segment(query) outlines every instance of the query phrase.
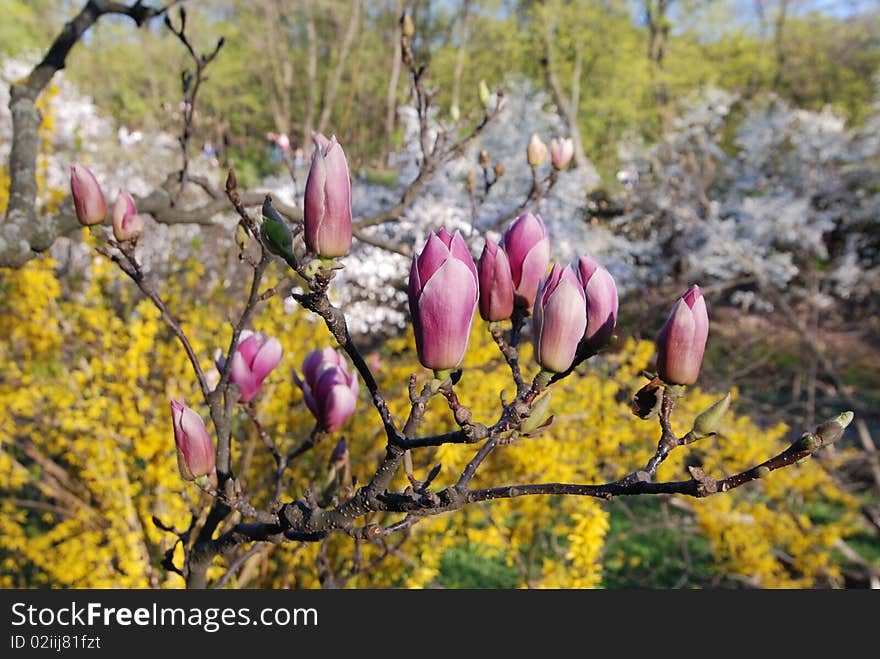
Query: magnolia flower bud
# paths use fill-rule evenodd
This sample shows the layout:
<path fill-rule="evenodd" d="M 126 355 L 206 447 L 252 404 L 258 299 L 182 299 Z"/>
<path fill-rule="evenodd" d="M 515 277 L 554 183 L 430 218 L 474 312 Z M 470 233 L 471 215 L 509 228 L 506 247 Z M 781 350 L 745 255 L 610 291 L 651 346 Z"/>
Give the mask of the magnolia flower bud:
<path fill-rule="evenodd" d="M 466 351 L 471 327 L 479 296 L 479 288 L 476 268 L 466 244 L 458 231 L 451 235 L 442 228 L 439 232 L 430 235 L 421 254 L 414 255 L 410 274 L 408 294 L 419 360 L 427 368 L 439 371 L 454 369 L 460 365 Z"/>
<path fill-rule="evenodd" d="M 263 382 L 267 376 L 280 362 L 282 355 L 282 347 L 278 339 L 266 337 L 263 333 L 255 333 L 244 329 L 240 334 L 239 341 L 233 354 L 229 380 L 239 386 L 240 392 L 240 402 L 246 403 L 252 400 L 259 392 Z M 215 365 L 221 373 L 225 365 L 225 359 L 220 348 L 215 352 Z"/>
<path fill-rule="evenodd" d="M 313 253 L 325 258 L 341 257 L 348 253 L 352 240 L 351 188 L 347 159 L 335 136 L 329 140 L 319 133 L 313 133 L 315 151 L 305 187 L 304 200 L 304 238 L 307 248 Z"/>
<path fill-rule="evenodd" d="M 696 382 L 701 366 L 709 329 L 709 323 L 706 305 L 699 286 L 693 285 L 677 302 L 664 326 L 657 337 L 657 367 L 658 375 L 666 384 L 681 385 L 690 385 Z"/>
<path fill-rule="evenodd" d="M 594 351 L 606 345 L 611 340 L 616 324 L 619 301 L 615 282 L 609 272 L 597 261 L 589 257 L 581 257 L 577 264 L 577 270 L 578 276 L 585 293 L 587 308 L 587 328 L 583 338 L 587 348 Z"/>
<path fill-rule="evenodd" d="M 118 242 L 130 241 L 134 241 L 142 235 L 144 227 L 144 222 L 142 217 L 138 214 L 133 200 L 129 194 L 120 188 L 112 210 L 112 224 L 114 236 Z"/>
<path fill-rule="evenodd" d="M 538 287 L 546 275 L 550 260 L 550 245 L 549 234 L 540 216 L 526 213 L 517 218 L 505 232 L 501 243 L 509 261 L 511 273 L 515 289 L 515 302 L 530 312 L 534 305 Z"/>
<path fill-rule="evenodd" d="M 353 413 L 356 407 L 359 390 L 359 385 L 356 373 L 350 372 L 343 357 L 335 350 L 329 347 L 322 350 L 312 350 L 303 361 L 303 380 L 294 369 L 292 374 L 295 382 L 301 389 L 307 406 L 317 420 L 318 424 L 324 431 L 331 432 L 338 430 Z"/>
<path fill-rule="evenodd" d="M 212 477 L 215 471 L 215 451 L 213 443 L 201 417 L 195 412 L 178 401 L 171 400 L 172 419 L 180 474 L 184 480 L 191 481 L 204 477 Z"/>
<path fill-rule="evenodd" d="M 527 148 L 527 158 L 528 164 L 532 167 L 537 167 L 543 164 L 546 160 L 548 151 L 546 145 L 542 142 L 537 133 L 533 133 Z"/>
<path fill-rule="evenodd" d="M 563 372 L 571 366 L 579 344 L 587 327 L 586 302 L 584 291 L 572 269 L 555 264 L 550 274 L 539 289 L 534 308 L 533 333 L 534 348 L 536 359 L 545 370 L 555 372 Z"/>
<path fill-rule="evenodd" d="M 567 168 L 571 162 L 574 154 L 574 148 L 572 139 L 560 138 L 553 138 L 550 143 L 550 148 L 551 162 L 554 168 L 558 170 L 563 170 Z"/>
<path fill-rule="evenodd" d="M 107 205 L 104 195 L 96 178 L 90 169 L 80 164 L 70 166 L 70 185 L 77 217 L 79 222 L 85 226 L 102 223 L 107 216 Z"/>
<path fill-rule="evenodd" d="M 479 261 L 479 303 L 480 315 L 484 320 L 492 322 L 508 319 L 512 315 L 514 303 L 514 286 L 506 253 L 493 242 L 487 240 Z"/>

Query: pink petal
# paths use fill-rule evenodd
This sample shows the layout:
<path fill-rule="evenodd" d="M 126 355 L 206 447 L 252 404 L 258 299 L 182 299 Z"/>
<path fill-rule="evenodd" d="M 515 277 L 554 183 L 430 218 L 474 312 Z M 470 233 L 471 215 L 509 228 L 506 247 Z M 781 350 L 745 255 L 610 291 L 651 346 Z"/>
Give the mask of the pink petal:
<path fill-rule="evenodd" d="M 538 217 L 530 213 L 525 213 L 517 218 L 504 234 L 502 244 L 507 254 L 511 267 L 511 271 L 514 283 L 518 286 L 521 280 L 523 264 L 528 254 L 537 243 L 547 237 L 547 232 L 542 220 Z M 549 241 L 548 243 L 548 260 L 549 258 Z"/>
<path fill-rule="evenodd" d="M 584 337 L 585 341 L 605 344 L 610 340 L 617 321 L 619 301 L 615 282 L 608 271 L 603 267 L 599 266 L 593 273 L 586 284 L 585 289 L 587 304 L 587 316 L 588 320 L 587 329 Z M 600 347 L 598 344 L 592 347 Z"/>
<path fill-rule="evenodd" d="M 333 432 L 339 429 L 352 414 L 356 407 L 357 400 L 348 387 L 343 384 L 337 384 L 331 388 L 326 397 L 321 404 L 322 412 L 321 417 L 321 423 L 327 431 Z"/>
<path fill-rule="evenodd" d="M 305 381 L 310 387 L 314 388 L 321 373 L 327 365 L 337 366 L 340 362 L 340 356 L 338 352 L 329 346 L 321 350 L 314 350 L 309 352 L 303 362 L 303 369 Z"/>
<path fill-rule="evenodd" d="M 250 401 L 256 394 L 260 390 L 253 373 L 246 363 L 239 350 L 233 354 L 230 375 L 230 381 L 238 385 L 240 390 L 240 401 L 245 403 Z"/>
<path fill-rule="evenodd" d="M 699 370 L 699 363 L 697 363 L 695 373 L 691 350 L 695 331 L 695 323 L 693 314 L 691 310 L 683 299 L 679 299 L 672 311 L 669 318 L 658 336 L 658 352 L 657 367 L 660 377 L 666 382 L 673 384 L 694 384 Z"/>
<path fill-rule="evenodd" d="M 255 334 L 251 334 L 248 336 L 243 338 L 243 334 L 239 336 L 239 340 L 236 352 L 238 354 L 243 358 L 245 364 L 250 368 L 259 349 L 261 344 L 260 337 Z"/>
<path fill-rule="evenodd" d="M 275 338 L 270 338 L 262 345 L 253 361 L 252 369 L 254 377 L 259 385 L 272 370 L 277 366 L 281 359 L 283 351 L 280 341 Z"/>
<path fill-rule="evenodd" d="M 440 267 L 424 286 L 418 301 L 418 319 L 416 337 L 418 350 L 422 364 L 427 368 L 438 370 L 456 368 L 463 358 L 466 349 L 477 300 L 477 286 L 471 269 L 457 259 L 450 259 Z"/>
<path fill-rule="evenodd" d="M 536 319 L 538 331 L 535 340 L 536 353 L 540 363 L 544 368 L 557 372 L 565 371 L 572 363 L 579 343 L 586 328 L 586 303 L 583 290 L 570 268 L 566 267 L 555 288 L 548 293 L 549 285 L 542 292 L 541 317 Z"/>
<path fill-rule="evenodd" d="M 325 158 L 321 149 L 316 149 L 308 175 L 305 188 L 304 199 L 304 238 L 307 248 L 314 253 L 320 253 L 320 237 L 321 227 L 327 213 L 326 187 L 328 175 Z"/>
<path fill-rule="evenodd" d="M 439 234 L 431 234 L 428 239 L 422 252 L 418 257 L 417 262 L 419 281 L 424 285 L 437 270 L 445 263 L 451 254 L 447 245 Z"/>
<path fill-rule="evenodd" d="M 450 251 L 451 255 L 459 260 L 469 267 L 476 282 L 478 280 L 477 271 L 471 254 L 460 232 L 456 230 L 450 241 Z"/>
<path fill-rule="evenodd" d="M 516 296 L 529 308 L 533 307 L 539 284 L 546 275 L 550 260 L 550 245 L 549 240 L 545 238 L 532 247 L 527 254 L 521 264 L 520 277 L 518 283 L 515 277 L 516 289 Z M 511 270 L 513 273 L 513 265 L 511 261 Z"/>

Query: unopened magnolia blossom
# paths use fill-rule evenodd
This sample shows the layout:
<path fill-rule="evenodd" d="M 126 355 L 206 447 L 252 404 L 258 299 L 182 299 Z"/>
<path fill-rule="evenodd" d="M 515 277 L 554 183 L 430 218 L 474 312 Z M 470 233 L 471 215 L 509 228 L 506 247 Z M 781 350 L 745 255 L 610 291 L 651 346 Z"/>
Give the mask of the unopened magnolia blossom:
<path fill-rule="evenodd" d="M 550 242 L 548 230 L 540 216 L 528 213 L 519 216 L 504 233 L 502 244 L 508 258 L 512 277 L 515 288 L 515 301 L 530 312 L 534 304 L 539 285 L 546 275 L 550 260 Z"/>
<path fill-rule="evenodd" d="M 505 251 L 491 240 L 487 240 L 480 258 L 478 266 L 479 278 L 479 307 L 481 316 L 484 320 L 492 322 L 504 320 L 510 318 L 514 307 L 514 287 L 508 259 Z"/>
<path fill-rule="evenodd" d="M 451 236 L 444 228 L 430 235 L 422 252 L 414 255 L 410 274 L 408 294 L 419 360 L 427 368 L 439 371 L 454 369 L 460 365 L 466 351 L 471 327 L 479 298 L 479 287 L 476 267 L 466 244 L 458 230 Z"/>
<path fill-rule="evenodd" d="M 592 350 L 597 350 L 605 345 L 611 340 L 617 320 L 619 301 L 616 285 L 608 270 L 592 257 L 581 257 L 577 263 L 577 274 L 585 293 L 587 310 L 587 327 L 583 338 L 586 346 Z"/>
<path fill-rule="evenodd" d="M 356 407 L 359 390 L 359 383 L 356 373 L 350 370 L 342 355 L 334 349 L 328 347 L 321 350 L 313 350 L 308 353 L 302 364 L 302 379 L 294 369 L 292 374 L 295 382 L 301 389 L 307 406 L 314 416 L 322 430 L 332 432 L 338 430 L 353 413 Z"/>
<path fill-rule="evenodd" d="M 142 234 L 144 229 L 144 222 L 143 217 L 138 214 L 132 197 L 125 191 L 120 188 L 112 210 L 112 226 L 115 239 L 121 242 L 137 240 Z"/>
<path fill-rule="evenodd" d="M 240 402 L 246 403 L 250 401 L 258 394 L 265 379 L 268 375 L 280 362 L 283 352 L 281 344 L 278 339 L 268 337 L 261 332 L 255 333 L 249 330 L 243 330 L 240 334 L 238 343 L 233 354 L 229 379 L 240 388 Z M 218 370 L 222 372 L 226 361 L 221 350 L 217 349 L 215 353 L 215 364 Z"/>
<path fill-rule="evenodd" d="M 577 349 L 587 327 L 586 302 L 583 288 L 570 266 L 555 264 L 550 273 L 539 289 L 534 309 L 533 322 L 533 340 L 536 360 L 547 371 L 562 372 L 569 368 L 573 362 Z"/>
<path fill-rule="evenodd" d="M 329 139 L 319 133 L 313 133 L 315 149 L 305 188 L 304 199 L 304 240 L 309 251 L 321 257 L 332 258 L 344 256 L 350 249 L 352 237 L 351 184 L 346 157 L 335 136 Z"/>
<path fill-rule="evenodd" d="M 177 400 L 171 400 L 172 420 L 180 475 L 184 480 L 191 481 L 204 477 L 213 477 L 215 473 L 215 449 L 210 436 L 200 415 Z"/>
<path fill-rule="evenodd" d="M 75 164 L 70 167 L 71 174 L 70 178 L 71 192 L 73 197 L 76 214 L 79 222 L 85 226 L 102 223 L 107 216 L 107 204 L 102 190 L 96 178 L 90 169 L 80 164 Z"/>
<path fill-rule="evenodd" d="M 574 148 L 573 141 L 568 138 L 553 138 L 550 143 L 550 148 L 551 162 L 554 168 L 558 170 L 563 170 L 567 168 L 571 162 L 574 154 Z"/>
<path fill-rule="evenodd" d="M 695 383 L 699 374 L 708 335 L 709 325 L 706 305 L 699 286 L 693 285 L 677 302 L 673 308 L 668 319 L 657 337 L 657 369 L 659 378 L 668 384 L 683 385 L 691 385 Z"/>

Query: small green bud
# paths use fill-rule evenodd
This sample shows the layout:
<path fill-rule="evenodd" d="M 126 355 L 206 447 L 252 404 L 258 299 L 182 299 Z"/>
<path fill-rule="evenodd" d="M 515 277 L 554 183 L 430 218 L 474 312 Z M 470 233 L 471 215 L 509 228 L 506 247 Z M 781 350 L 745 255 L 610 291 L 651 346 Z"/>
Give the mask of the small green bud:
<path fill-rule="evenodd" d="M 724 397 L 716 402 L 696 417 L 693 426 L 692 432 L 694 439 L 698 440 L 706 438 L 717 434 L 719 427 L 724 416 L 730 407 L 731 397 L 729 392 Z"/>
<path fill-rule="evenodd" d="M 491 100 L 491 93 L 487 84 L 484 80 L 480 80 L 478 90 L 479 98 L 484 110 L 488 111 Z"/>
<path fill-rule="evenodd" d="M 772 471 L 766 466 L 760 466 L 755 469 L 755 474 L 756 478 L 762 479 L 767 477 Z"/>
<path fill-rule="evenodd" d="M 545 421 L 549 408 L 552 392 L 548 393 L 536 401 L 533 405 L 530 412 L 530 416 L 521 424 L 520 429 L 521 433 L 528 433 L 534 431 Z"/>
<path fill-rule="evenodd" d="M 241 252 L 244 253 L 247 249 L 249 241 L 249 235 L 243 223 L 240 222 L 236 224 L 235 241 Z"/>
<path fill-rule="evenodd" d="M 291 254 L 293 239 L 291 231 L 284 219 L 272 204 L 271 197 L 267 195 L 262 208 L 263 221 L 260 230 L 267 247 L 269 250 L 278 255 L 283 256 L 287 254 Z"/>
<path fill-rule="evenodd" d="M 818 426 L 814 432 L 817 437 L 821 440 L 822 444 L 830 444 L 839 440 L 842 436 L 845 429 L 852 421 L 854 414 L 850 411 L 842 413 Z"/>
<path fill-rule="evenodd" d="M 820 437 L 811 433 L 804 433 L 798 442 L 797 446 L 798 450 L 807 451 L 813 451 L 822 445 L 823 441 Z"/>
<path fill-rule="evenodd" d="M 668 395 L 675 398 L 680 398 L 684 396 L 686 389 L 685 385 L 671 384 L 665 384 L 665 388 Z"/>
<path fill-rule="evenodd" d="M 415 27 L 414 22 L 410 14 L 406 13 L 401 16 L 400 23 L 401 27 L 402 35 L 407 38 L 412 38 L 415 34 Z"/>

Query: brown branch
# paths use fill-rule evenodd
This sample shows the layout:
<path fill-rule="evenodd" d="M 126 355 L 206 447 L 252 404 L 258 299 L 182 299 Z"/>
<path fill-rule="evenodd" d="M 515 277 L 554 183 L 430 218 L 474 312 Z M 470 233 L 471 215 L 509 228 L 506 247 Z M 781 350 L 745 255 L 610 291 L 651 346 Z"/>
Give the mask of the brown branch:
<path fill-rule="evenodd" d="M 173 3 L 157 8 L 138 1 L 131 5 L 105 0 L 91 0 L 67 23 L 56 37 L 45 56 L 22 82 L 12 85 L 9 104 L 13 123 L 12 141 L 8 164 L 11 179 L 6 214 L 0 229 L 0 266 L 19 267 L 39 253 L 48 249 L 62 231 L 69 231 L 72 227 L 68 222 L 62 227 L 50 216 L 37 214 L 36 204 L 38 187 L 36 177 L 37 157 L 40 144 L 39 129 L 41 117 L 36 107 L 37 100 L 57 72 L 65 67 L 68 54 L 90 28 L 104 15 L 115 14 L 129 16 L 139 27 L 153 18 L 164 14 Z"/>
<path fill-rule="evenodd" d="M 134 254 L 134 248 L 131 244 L 125 247 L 113 241 L 108 241 L 109 246 L 118 248 L 118 253 L 111 253 L 106 246 L 98 246 L 97 251 L 118 265 L 123 272 L 130 277 L 145 296 L 152 301 L 154 305 L 159 311 L 164 322 L 172 331 L 178 339 L 187 355 L 192 366 L 204 398 L 209 402 L 210 389 L 197 356 L 179 322 L 171 313 L 159 295 L 146 279 Z"/>
<path fill-rule="evenodd" d="M 179 187 L 173 201 L 175 202 L 184 191 L 187 181 L 190 159 L 189 144 L 194 128 L 195 111 L 198 93 L 205 78 L 204 71 L 217 56 L 224 43 L 223 37 L 218 40 L 214 49 L 208 53 L 197 53 L 192 43 L 186 33 L 186 10 L 181 5 L 179 13 L 180 28 L 175 28 L 169 15 L 165 14 L 165 24 L 168 30 L 174 34 L 187 50 L 194 65 L 194 72 L 185 71 L 181 72 L 181 80 L 184 108 L 182 114 L 182 132 L 178 140 L 181 146 L 183 161 L 181 169 L 178 175 Z"/>

